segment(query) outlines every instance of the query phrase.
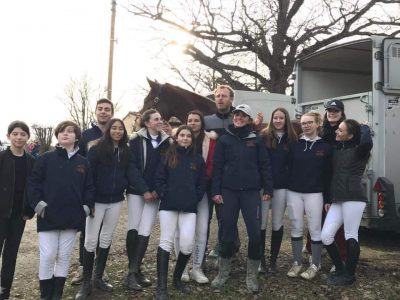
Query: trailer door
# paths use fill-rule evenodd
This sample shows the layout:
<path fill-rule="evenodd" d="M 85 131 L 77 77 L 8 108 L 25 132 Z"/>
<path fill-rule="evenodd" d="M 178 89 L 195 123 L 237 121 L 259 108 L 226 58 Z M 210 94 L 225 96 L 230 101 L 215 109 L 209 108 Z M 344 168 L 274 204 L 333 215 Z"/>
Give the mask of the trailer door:
<path fill-rule="evenodd" d="M 384 61 L 383 80 L 383 89 L 384 93 L 391 94 L 395 93 L 396 94 L 400 93 L 400 38 L 387 38 L 383 40 L 382 49 Z"/>

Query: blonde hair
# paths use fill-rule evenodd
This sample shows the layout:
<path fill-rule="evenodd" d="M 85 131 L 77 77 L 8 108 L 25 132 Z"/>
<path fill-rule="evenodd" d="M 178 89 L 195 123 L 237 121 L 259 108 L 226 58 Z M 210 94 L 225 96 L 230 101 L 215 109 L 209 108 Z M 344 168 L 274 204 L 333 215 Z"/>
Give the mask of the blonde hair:
<path fill-rule="evenodd" d="M 222 89 L 227 89 L 229 91 L 230 97 L 232 100 L 234 97 L 234 90 L 228 85 L 218 85 L 215 90 L 214 93 L 215 94 L 217 90 Z"/>
<path fill-rule="evenodd" d="M 321 132 L 322 128 L 322 118 L 321 114 L 315 111 L 310 111 L 302 115 L 302 117 L 305 116 L 313 117 L 314 119 L 314 120 L 318 126 L 317 131 L 318 136 Z"/>

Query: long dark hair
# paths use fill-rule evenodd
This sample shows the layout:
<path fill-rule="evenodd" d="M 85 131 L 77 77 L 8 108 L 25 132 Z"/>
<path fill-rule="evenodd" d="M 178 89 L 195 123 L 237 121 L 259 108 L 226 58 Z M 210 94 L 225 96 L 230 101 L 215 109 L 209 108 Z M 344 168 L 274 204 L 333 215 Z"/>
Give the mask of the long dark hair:
<path fill-rule="evenodd" d="M 275 113 L 279 111 L 283 113 L 285 116 L 285 123 L 284 130 L 287 135 L 287 139 L 284 146 L 285 149 L 288 149 L 288 144 L 297 141 L 298 137 L 291 121 L 290 118 L 288 111 L 284 108 L 280 107 L 277 107 L 271 114 L 270 120 L 267 128 L 263 130 L 262 130 L 261 134 L 265 139 L 267 148 L 272 149 L 276 149 L 277 147 L 277 140 L 276 129 L 273 123 L 273 118 Z"/>
<path fill-rule="evenodd" d="M 178 143 L 176 139 L 168 149 L 166 153 L 166 162 L 168 166 L 168 167 L 172 168 L 172 169 L 176 167 L 178 163 L 178 152 L 177 154 Z M 179 133 L 183 130 L 187 130 L 191 133 L 192 139 L 192 143 L 187 150 L 187 152 L 193 155 L 195 154 L 196 148 L 194 141 L 194 135 L 193 131 L 189 126 L 185 125 L 180 125 L 182 126 L 179 126 L 176 132 L 176 136 L 178 139 Z"/>
<path fill-rule="evenodd" d="M 198 110 L 193 110 L 189 112 L 188 112 L 186 116 L 185 124 L 187 125 L 189 115 L 198 115 L 200 119 L 201 125 L 200 132 L 198 136 L 196 137 L 193 136 L 194 141 L 196 148 L 197 149 L 201 149 L 205 134 L 204 129 L 205 131 L 205 122 L 203 113 Z"/>
<path fill-rule="evenodd" d="M 127 144 L 128 142 L 128 136 L 126 128 L 122 120 L 117 118 L 112 118 L 106 125 L 104 130 L 104 134 L 97 144 L 97 154 L 98 158 L 102 163 L 107 164 L 112 164 L 115 149 L 111 135 L 110 131 L 115 122 L 119 122 L 123 125 L 124 133 L 120 141 L 118 142 L 119 160 L 122 164 L 127 164 L 130 156 L 130 151 Z"/>

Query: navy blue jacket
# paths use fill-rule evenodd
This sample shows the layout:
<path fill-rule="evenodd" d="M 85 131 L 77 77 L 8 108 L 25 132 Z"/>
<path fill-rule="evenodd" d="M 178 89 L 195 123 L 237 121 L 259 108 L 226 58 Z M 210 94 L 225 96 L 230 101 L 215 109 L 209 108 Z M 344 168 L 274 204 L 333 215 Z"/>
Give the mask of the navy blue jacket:
<path fill-rule="evenodd" d="M 268 152 L 263 139 L 252 132 L 248 133 L 245 137 L 241 138 L 232 132 L 234 126 L 230 125 L 227 131 L 228 134 L 222 136 L 218 139 L 214 156 L 212 183 L 212 196 L 221 195 L 222 188 L 239 191 L 244 190 L 257 190 L 264 189 L 264 194 L 273 195 L 272 171 Z"/>
<path fill-rule="evenodd" d="M 40 231 L 75 229 L 80 230 L 84 229 L 85 225 L 86 216 L 83 205 L 87 205 L 91 210 L 94 206 L 93 197 L 94 189 L 89 161 L 85 158 L 76 152 L 70 159 L 65 149 L 56 146 L 56 149 L 45 153 L 37 159 L 31 175 L 28 181 L 28 199 L 30 206 L 34 209 L 40 201 L 44 201 L 47 205 L 45 209 L 44 218 L 37 216 L 37 230 Z"/>
<path fill-rule="evenodd" d="M 102 163 L 98 157 L 98 145 L 91 147 L 88 153 L 88 160 L 89 160 L 93 176 L 93 180 L 95 189 L 94 198 L 95 202 L 102 203 L 114 203 L 122 201 L 125 198 L 124 193 L 128 185 L 128 180 L 133 177 L 129 173 L 134 171 L 131 164 L 129 167 L 129 160 L 123 164 L 120 160 L 120 148 L 116 148 L 114 154 L 112 163 L 108 164 Z M 127 151 L 131 151 L 128 148 Z"/>
<path fill-rule="evenodd" d="M 205 192 L 206 182 L 206 171 L 204 159 L 200 154 L 192 154 L 187 152 L 189 151 L 178 146 L 177 150 L 178 156 L 178 162 L 176 167 L 172 169 L 168 166 L 165 159 L 161 159 L 156 175 L 156 191 L 160 197 L 160 210 L 180 211 L 184 212 L 197 213 L 197 208 L 198 202 L 200 202 Z"/>
<path fill-rule="evenodd" d="M 285 146 L 287 139 L 287 135 L 286 133 L 279 139 L 278 137 L 277 140 L 276 149 L 267 148 L 269 153 L 272 169 L 272 173 L 273 185 L 274 189 L 287 189 L 289 180 L 289 160 L 290 158 L 289 145 Z"/>
<path fill-rule="evenodd" d="M 320 139 L 313 141 L 307 141 L 301 137 L 299 141 L 290 145 L 289 178 L 289 184 L 288 189 L 300 193 L 317 193 L 322 192 L 325 199 L 329 199 L 329 189 L 332 170 L 332 147 Z"/>
<path fill-rule="evenodd" d="M 153 192 L 155 189 L 155 176 L 161 155 L 165 154 L 170 144 L 170 137 L 164 133 L 160 133 L 159 138 L 160 143 L 158 147 L 154 149 L 151 142 L 151 139 L 146 128 L 143 128 L 136 132 L 134 137 L 129 141 L 129 145 L 132 152 L 134 169 L 136 179 L 132 185 L 131 182 L 126 193 L 138 195 L 142 195 L 146 192 Z"/>
<path fill-rule="evenodd" d="M 15 168 L 14 160 L 12 158 L 12 154 L 9 146 L 7 149 L 0 152 L 0 218 L 10 218 L 12 212 L 14 199 Z M 24 201 L 22 205 L 23 208 L 22 215 L 27 216 L 31 219 L 34 215 L 34 211 L 30 207 L 27 202 L 26 195 L 25 191 Z M 33 156 L 26 152 L 25 151 L 27 167 L 26 165 L 27 176 L 29 176 L 33 167 L 35 160 Z"/>
<path fill-rule="evenodd" d="M 79 148 L 79 154 L 86 157 L 92 142 L 99 139 L 103 136 L 103 133 L 99 127 L 94 123 L 92 123 L 92 127 L 82 132 L 81 139 L 80 139 L 78 144 Z"/>

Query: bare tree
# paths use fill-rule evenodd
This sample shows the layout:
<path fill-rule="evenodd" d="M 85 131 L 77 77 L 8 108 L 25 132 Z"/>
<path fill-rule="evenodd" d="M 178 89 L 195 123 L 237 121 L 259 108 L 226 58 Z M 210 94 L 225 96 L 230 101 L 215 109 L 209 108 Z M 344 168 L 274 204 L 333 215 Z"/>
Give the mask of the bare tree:
<path fill-rule="evenodd" d="M 49 150 L 50 150 L 51 146 L 52 139 L 53 137 L 54 131 L 53 127 L 49 126 L 44 126 L 36 124 L 35 123 L 32 127 L 34 131 L 35 136 L 40 146 L 40 149 L 39 153 L 41 154 Z"/>
<path fill-rule="evenodd" d="M 177 68 L 180 73 L 179 77 L 188 81 L 188 75 L 200 75 L 192 67 L 204 66 L 216 72 L 210 79 L 214 80 L 211 85 L 219 78 L 237 89 L 285 93 L 289 85 L 288 81 L 293 70 L 296 59 L 334 43 L 357 36 L 367 36 L 375 34 L 394 36 L 400 34 L 400 17 L 397 13 L 400 0 L 279 0 L 234 0 L 230 1 L 214 0 L 173 1 L 153 0 L 131 0 L 129 10 L 136 15 L 151 19 L 167 30 L 175 30 L 185 33 L 191 37 L 190 42 L 184 45 L 184 51 L 197 65 L 187 65 L 187 69 Z M 164 40 L 164 46 L 172 42 Z M 195 84 L 186 82 L 193 88 Z"/>
<path fill-rule="evenodd" d="M 86 74 L 80 79 L 75 79 L 71 78 L 69 83 L 65 86 L 65 98 L 62 99 L 62 101 L 68 110 L 71 119 L 79 125 L 82 131 L 86 130 L 90 125 L 93 120 L 95 120 L 94 113 L 95 104 L 98 99 L 104 97 L 106 93 L 106 89 L 99 86 L 95 87 L 93 85 Z"/>

